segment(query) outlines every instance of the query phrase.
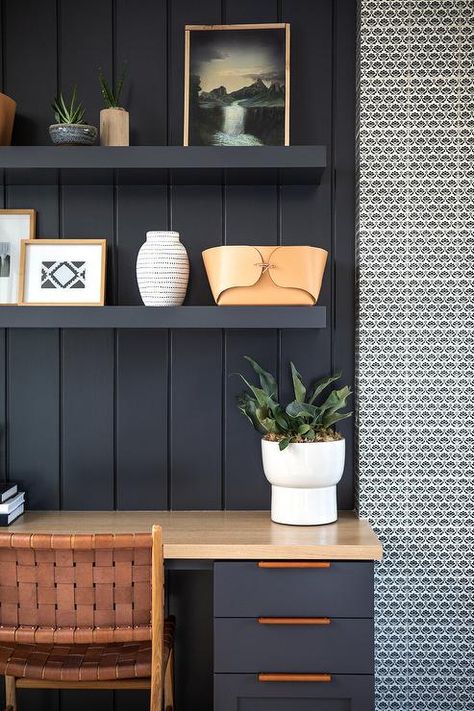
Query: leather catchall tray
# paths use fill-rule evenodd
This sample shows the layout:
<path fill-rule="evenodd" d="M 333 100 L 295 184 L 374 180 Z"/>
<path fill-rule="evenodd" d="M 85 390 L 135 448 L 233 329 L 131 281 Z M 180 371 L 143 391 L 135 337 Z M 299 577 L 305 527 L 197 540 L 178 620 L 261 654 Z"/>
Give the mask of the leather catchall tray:
<path fill-rule="evenodd" d="M 207 249 L 202 253 L 205 267 L 214 299 L 218 305 L 315 305 L 318 299 L 328 254 L 324 249 L 308 246 L 223 246 Z"/>

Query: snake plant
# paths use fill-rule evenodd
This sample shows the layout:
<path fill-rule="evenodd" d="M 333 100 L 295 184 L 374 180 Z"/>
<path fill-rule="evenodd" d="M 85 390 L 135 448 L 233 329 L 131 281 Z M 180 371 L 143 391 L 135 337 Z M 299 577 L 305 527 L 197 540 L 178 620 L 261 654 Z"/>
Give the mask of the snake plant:
<path fill-rule="evenodd" d="M 265 439 L 279 442 L 279 447 L 282 451 L 291 443 L 341 440 L 341 435 L 333 430 L 333 426 L 338 422 L 351 416 L 353 412 L 341 412 L 346 406 L 347 400 L 351 394 L 351 390 L 347 385 L 339 389 L 333 388 L 327 395 L 327 388 L 341 377 L 341 371 L 323 378 L 313 383 L 310 389 L 306 387 L 300 374 L 291 362 L 290 367 L 294 393 L 294 399 L 284 407 L 278 400 L 278 386 L 275 378 L 250 357 L 244 356 L 259 378 L 260 387 L 251 384 L 243 375 L 239 374 L 248 389 L 237 397 L 238 408 Z"/>

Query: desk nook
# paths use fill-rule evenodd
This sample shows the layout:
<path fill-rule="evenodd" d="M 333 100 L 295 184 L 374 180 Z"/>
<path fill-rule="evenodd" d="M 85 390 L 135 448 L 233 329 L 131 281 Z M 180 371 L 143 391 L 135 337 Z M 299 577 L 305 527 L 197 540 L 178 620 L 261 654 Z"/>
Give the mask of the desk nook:
<path fill-rule="evenodd" d="M 0 607 L 0 675 L 5 676 L 8 711 L 339 711 L 374 711 L 373 568 L 383 552 L 370 524 L 357 516 L 355 465 L 355 255 L 356 0 L 81 0 L 2 0 L 0 16 Z"/>
<path fill-rule="evenodd" d="M 122 552 L 111 565 L 117 570 L 140 539 L 140 545 L 151 548 L 151 526 L 160 527 L 165 571 L 208 572 L 212 578 L 212 617 L 207 621 L 213 628 L 213 678 L 215 711 L 274 709 L 276 698 L 281 709 L 324 709 L 330 704 L 337 710 L 366 711 L 374 704 L 373 613 L 373 562 L 382 558 L 382 548 L 368 523 L 344 512 L 335 524 L 318 527 L 290 527 L 272 523 L 267 512 L 147 512 L 29 512 L 0 537 L 0 546 L 8 545 L 7 536 L 19 537 L 22 552 L 31 554 L 30 565 L 23 568 L 37 587 L 41 577 L 41 557 L 34 561 L 30 551 L 37 546 L 44 556 L 59 544 L 62 555 L 92 547 L 96 549 L 95 574 L 103 582 L 108 571 L 96 556 L 120 544 Z M 78 619 L 81 561 L 70 558 L 70 585 L 63 583 L 63 598 L 57 599 L 66 616 L 73 610 Z M 65 681 L 48 680 L 48 676 L 16 680 L 19 687 L 81 688 L 81 681 L 70 677 L 72 662 L 64 674 Z M 112 688 L 113 680 L 106 670 L 102 673 L 106 681 L 92 681 L 96 672 L 90 660 L 82 673 L 84 688 Z M 124 688 L 150 688 L 150 679 L 132 678 L 141 672 L 126 666 L 126 657 L 121 664 Z M 169 656 L 173 622 L 166 622 L 164 653 Z M 133 638 L 136 643 L 144 626 L 137 606 Z M 144 574 L 131 574 L 137 588 L 143 587 Z M 163 577 L 156 572 L 155 588 L 163 585 Z M 172 698 L 165 690 L 165 709 Z M 64 642 L 68 630 L 57 632 Z M 65 598 L 68 589 L 72 596 L 69 604 Z M 132 645 L 128 644 L 128 656 L 133 655 Z M 175 619 L 179 636 L 180 618 Z M 115 595 L 122 587 L 115 583 Z M 100 628 L 94 632 L 100 641 Z M 143 659 L 143 641 L 139 650 Z"/>

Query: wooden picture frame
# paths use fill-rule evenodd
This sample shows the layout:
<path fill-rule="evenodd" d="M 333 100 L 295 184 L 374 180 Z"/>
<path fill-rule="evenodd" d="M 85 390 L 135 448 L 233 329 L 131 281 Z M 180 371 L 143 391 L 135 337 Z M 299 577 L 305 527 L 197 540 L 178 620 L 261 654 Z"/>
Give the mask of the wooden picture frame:
<path fill-rule="evenodd" d="M 283 131 L 284 139 L 282 143 L 270 144 L 289 146 L 290 142 L 290 23 L 257 23 L 251 24 L 209 25 L 185 25 L 185 39 L 184 46 L 185 50 L 184 63 L 184 109 L 183 132 L 183 146 L 190 146 L 190 90 L 191 68 L 191 32 L 216 31 L 284 30 L 285 45 L 284 50 L 284 127 Z M 219 145 L 217 144 L 206 144 L 192 143 L 192 145 Z M 225 145 L 235 145 L 230 143 Z"/>
<path fill-rule="evenodd" d="M 0 224 L 3 218 L 29 218 L 29 224 L 24 233 L 23 228 L 19 227 L 17 229 L 18 234 L 12 236 L 7 241 L 8 231 L 0 226 L 0 305 L 4 306 L 13 305 L 17 305 L 19 300 L 19 287 L 21 260 L 21 243 L 23 239 L 27 238 L 32 241 L 36 236 L 36 209 L 8 209 L 0 209 Z M 8 260 L 8 276 L 2 276 L 5 267 L 4 260 Z M 3 279 L 8 279 L 8 283 L 3 284 Z M 9 220 L 13 224 L 16 220 Z M 7 300 L 5 297 L 11 294 Z M 21 219 L 17 222 L 23 222 Z"/>
<path fill-rule="evenodd" d="M 106 249 L 107 243 L 105 239 L 41 239 L 23 240 L 21 245 L 19 306 L 103 306 L 105 302 L 106 258 Z M 54 246 L 60 249 L 69 246 L 81 246 L 88 247 L 101 246 L 100 263 L 96 265 L 96 271 L 99 283 L 96 289 L 98 293 L 98 299 L 81 301 L 77 300 L 62 301 L 56 300 L 30 300 L 27 296 L 27 283 L 29 278 L 27 260 L 27 252 L 29 248 L 34 247 L 38 249 L 46 246 Z M 56 291 L 72 293 L 76 294 L 80 289 L 85 288 L 61 284 L 52 288 L 50 293 Z M 83 281 L 86 273 L 85 268 L 83 273 L 76 275 L 78 281 Z M 44 287 L 44 277 L 43 272 L 40 276 L 41 289 L 50 287 Z M 54 265 L 56 270 L 64 263 L 60 262 L 58 266 Z M 41 263 L 42 267 L 50 261 Z M 53 281 L 48 278 L 48 282 Z"/>

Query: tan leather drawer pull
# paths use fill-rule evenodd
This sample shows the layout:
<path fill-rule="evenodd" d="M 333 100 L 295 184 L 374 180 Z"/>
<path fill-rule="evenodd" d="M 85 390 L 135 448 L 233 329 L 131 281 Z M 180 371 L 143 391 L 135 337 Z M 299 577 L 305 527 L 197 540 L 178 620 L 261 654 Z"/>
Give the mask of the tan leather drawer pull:
<path fill-rule="evenodd" d="M 331 563 L 327 561 L 258 561 L 258 568 L 287 569 L 303 569 L 310 568 L 317 569 L 330 568 Z"/>
<path fill-rule="evenodd" d="M 258 623 L 264 625 L 327 625 L 331 624 L 331 619 L 326 617 L 293 617 L 295 618 L 287 617 L 282 618 L 274 617 L 258 617 Z"/>
<path fill-rule="evenodd" d="M 260 673 L 258 676 L 258 681 L 263 682 L 331 682 L 333 677 L 329 674 L 296 674 L 274 673 Z"/>

